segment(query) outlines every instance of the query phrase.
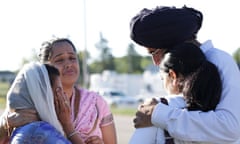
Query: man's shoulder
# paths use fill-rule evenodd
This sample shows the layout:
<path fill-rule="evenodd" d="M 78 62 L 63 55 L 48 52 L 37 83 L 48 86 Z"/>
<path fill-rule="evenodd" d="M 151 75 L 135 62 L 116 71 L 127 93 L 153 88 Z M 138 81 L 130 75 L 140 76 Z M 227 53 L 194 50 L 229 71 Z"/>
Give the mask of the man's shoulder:
<path fill-rule="evenodd" d="M 211 40 L 207 40 L 206 42 L 202 43 L 202 45 L 200 47 L 201 49 L 204 53 L 208 60 L 214 63 L 217 61 L 218 62 L 223 60 L 228 61 L 233 61 L 233 57 L 228 53 L 225 51 L 218 48 L 214 47 L 214 45 L 213 45 Z"/>
<path fill-rule="evenodd" d="M 221 49 L 215 47 L 212 42 L 211 40 L 208 40 L 203 43 L 202 44 L 200 47 L 205 54 L 218 55 L 226 56 L 230 57 L 229 56 L 231 57 L 231 55 L 225 51 Z"/>

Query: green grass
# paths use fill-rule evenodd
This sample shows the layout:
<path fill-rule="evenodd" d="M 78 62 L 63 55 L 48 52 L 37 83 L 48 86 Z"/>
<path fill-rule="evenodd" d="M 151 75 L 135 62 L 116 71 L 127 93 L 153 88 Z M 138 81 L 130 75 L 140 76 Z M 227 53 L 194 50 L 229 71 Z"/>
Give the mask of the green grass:
<path fill-rule="evenodd" d="M 6 97 L 6 95 L 10 85 L 9 84 L 9 83 L 4 82 L 0 82 L 0 97 Z"/>
<path fill-rule="evenodd" d="M 111 110 L 114 115 L 121 115 L 134 116 L 137 110 L 136 108 L 113 108 L 112 106 Z"/>
<path fill-rule="evenodd" d="M 5 107 L 6 102 L 6 98 L 0 97 L 0 109 L 4 109 Z"/>
<path fill-rule="evenodd" d="M 0 106 L 1 110 L 3 108 L 5 108 L 6 99 L 6 95 L 10 85 L 9 84 L 9 83 L 4 82 L 0 82 Z"/>

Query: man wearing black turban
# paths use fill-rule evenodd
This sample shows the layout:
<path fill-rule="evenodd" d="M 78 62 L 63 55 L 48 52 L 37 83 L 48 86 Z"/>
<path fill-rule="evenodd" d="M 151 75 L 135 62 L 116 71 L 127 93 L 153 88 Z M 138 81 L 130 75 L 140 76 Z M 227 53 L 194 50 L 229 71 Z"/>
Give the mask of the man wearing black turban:
<path fill-rule="evenodd" d="M 196 38 L 196 34 L 201 27 L 203 18 L 202 13 L 194 9 L 185 7 L 181 8 L 169 7 L 158 7 L 152 10 L 144 9 L 140 11 L 140 13 L 133 17 L 130 24 L 131 32 L 130 36 L 135 42 L 141 45 L 146 47 L 157 48 L 168 48 L 173 46 L 186 40 L 192 39 Z"/>
<path fill-rule="evenodd" d="M 215 48 L 210 40 L 203 43 L 202 44 L 196 40 L 197 34 L 202 24 L 203 16 L 201 12 L 195 9 L 186 7 L 179 8 L 173 7 L 157 7 L 153 9 L 143 9 L 131 19 L 130 26 L 130 36 L 133 41 L 146 48 L 148 52 L 152 55 L 153 62 L 157 65 L 159 65 L 165 52 L 169 49 L 178 44 L 185 41 L 188 41 L 195 44 L 201 48 L 208 60 L 217 66 L 221 77 L 223 86 L 221 99 L 216 109 L 208 112 L 194 111 L 188 111 L 171 107 L 161 103 L 155 104 L 153 102 L 149 105 L 142 105 L 136 114 L 136 118 L 134 118 L 134 124 L 136 128 L 149 126 L 153 125 L 167 130 L 171 136 L 179 140 L 212 143 L 235 143 L 240 144 L 240 115 L 239 111 L 240 107 L 239 103 L 240 99 L 239 93 L 240 87 L 240 73 L 237 65 L 232 56 L 225 52 Z"/>

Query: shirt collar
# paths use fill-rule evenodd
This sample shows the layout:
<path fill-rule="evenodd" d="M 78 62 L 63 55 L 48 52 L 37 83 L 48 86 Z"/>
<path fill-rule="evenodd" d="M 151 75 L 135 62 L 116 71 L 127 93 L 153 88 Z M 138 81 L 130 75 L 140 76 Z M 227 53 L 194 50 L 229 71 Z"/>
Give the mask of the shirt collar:
<path fill-rule="evenodd" d="M 213 45 L 211 40 L 208 40 L 203 43 L 202 44 L 200 47 L 203 52 L 205 53 L 212 48 L 213 48 Z"/>

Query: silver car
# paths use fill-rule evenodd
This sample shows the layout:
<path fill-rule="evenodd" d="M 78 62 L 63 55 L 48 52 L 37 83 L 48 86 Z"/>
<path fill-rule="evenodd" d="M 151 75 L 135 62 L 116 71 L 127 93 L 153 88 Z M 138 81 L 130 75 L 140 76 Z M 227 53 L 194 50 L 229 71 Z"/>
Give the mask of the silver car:
<path fill-rule="evenodd" d="M 123 108 L 127 107 L 131 108 L 135 108 L 137 107 L 139 103 L 137 99 L 131 96 L 127 96 L 126 94 L 121 91 L 117 90 L 113 90 L 112 89 L 108 90 L 103 90 L 99 91 L 99 93 L 107 102 L 111 107 L 123 107 Z"/>

